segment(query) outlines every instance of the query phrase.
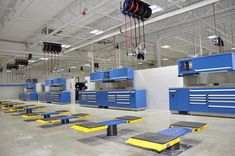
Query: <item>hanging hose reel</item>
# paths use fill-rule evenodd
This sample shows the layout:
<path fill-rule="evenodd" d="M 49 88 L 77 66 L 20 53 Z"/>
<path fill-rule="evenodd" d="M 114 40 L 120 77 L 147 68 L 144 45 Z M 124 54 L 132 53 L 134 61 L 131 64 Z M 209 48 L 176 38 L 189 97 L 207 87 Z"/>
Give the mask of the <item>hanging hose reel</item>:
<path fill-rule="evenodd" d="M 135 34 L 135 42 L 134 55 L 132 52 L 132 56 L 133 56 L 138 60 L 142 62 L 145 61 L 146 57 L 146 52 L 147 54 L 145 40 L 144 21 L 149 18 L 150 18 L 152 14 L 152 10 L 150 7 L 150 5 L 140 0 L 125 0 L 123 4 L 123 7 L 122 12 L 125 16 L 129 16 L 130 18 L 134 18 Z M 137 41 L 137 31 L 136 20 L 138 21 L 138 25 L 139 29 L 138 28 L 139 34 L 139 41 Z M 140 22 L 142 22 L 143 26 L 142 34 L 143 38 L 143 42 L 141 39 L 141 35 Z M 132 30 L 132 22 L 131 20 L 130 27 Z M 132 31 L 131 33 L 131 41 L 132 39 Z M 127 40 L 126 38 L 126 42 L 127 44 Z M 126 30 L 127 32 L 127 29 Z"/>

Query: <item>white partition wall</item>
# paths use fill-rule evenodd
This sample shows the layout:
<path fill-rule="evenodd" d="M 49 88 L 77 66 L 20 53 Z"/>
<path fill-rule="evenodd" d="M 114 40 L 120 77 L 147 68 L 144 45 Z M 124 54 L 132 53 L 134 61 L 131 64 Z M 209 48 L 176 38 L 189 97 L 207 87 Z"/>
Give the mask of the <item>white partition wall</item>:
<path fill-rule="evenodd" d="M 183 87 L 183 78 L 178 77 L 178 66 L 167 66 L 169 67 L 154 68 L 150 69 L 138 70 L 134 72 L 134 85 L 135 89 L 146 89 L 147 95 L 147 109 L 169 110 L 169 98 L 168 89 L 172 87 Z"/>
<path fill-rule="evenodd" d="M 14 99 L 18 99 L 19 97 L 19 93 L 23 93 L 24 91 L 24 86 L 22 85 L 23 86 L 13 85 L 9 85 L 5 84 L 7 85 L 0 85 L 0 100 Z"/>

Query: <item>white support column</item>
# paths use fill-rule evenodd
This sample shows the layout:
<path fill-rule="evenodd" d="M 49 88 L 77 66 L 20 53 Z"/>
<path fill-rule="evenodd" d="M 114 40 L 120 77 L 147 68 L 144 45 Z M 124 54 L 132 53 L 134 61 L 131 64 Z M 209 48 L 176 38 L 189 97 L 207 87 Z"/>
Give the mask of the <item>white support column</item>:
<path fill-rule="evenodd" d="M 161 50 L 160 45 L 160 40 L 159 35 L 156 42 L 156 55 L 157 67 L 161 67 L 161 59 L 160 48 Z"/>

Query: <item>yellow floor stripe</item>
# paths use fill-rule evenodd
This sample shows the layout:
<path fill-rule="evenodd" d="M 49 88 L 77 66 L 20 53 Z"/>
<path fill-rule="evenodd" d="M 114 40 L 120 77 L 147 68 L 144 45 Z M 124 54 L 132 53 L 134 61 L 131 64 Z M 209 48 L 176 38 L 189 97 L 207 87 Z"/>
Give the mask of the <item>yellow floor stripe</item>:
<path fill-rule="evenodd" d="M 31 116 L 26 115 L 22 115 L 23 118 L 28 119 L 36 119 L 40 117 L 39 115 Z"/>
<path fill-rule="evenodd" d="M 141 140 L 133 138 L 129 138 L 126 142 L 126 144 L 134 145 L 135 146 L 144 148 L 149 149 L 155 150 L 159 152 L 160 152 L 180 142 L 180 138 L 177 138 L 165 144 L 160 144 L 152 142 Z"/>
<path fill-rule="evenodd" d="M 108 126 L 104 126 L 93 128 L 88 128 L 76 125 L 72 125 L 74 126 L 71 126 L 72 129 L 83 132 L 88 133 L 97 131 L 104 130 L 108 128 Z"/>

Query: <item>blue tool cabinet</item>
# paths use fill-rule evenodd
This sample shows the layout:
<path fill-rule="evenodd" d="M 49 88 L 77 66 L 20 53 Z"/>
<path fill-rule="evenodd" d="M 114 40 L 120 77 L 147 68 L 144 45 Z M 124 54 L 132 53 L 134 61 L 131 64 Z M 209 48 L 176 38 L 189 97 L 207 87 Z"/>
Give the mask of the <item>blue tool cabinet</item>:
<path fill-rule="evenodd" d="M 67 91 L 64 91 L 60 92 L 51 92 L 51 102 L 55 102 L 66 103 L 70 103 L 71 102 L 70 98 L 71 100 L 70 94 L 71 93 Z"/>
<path fill-rule="evenodd" d="M 83 106 L 100 107 L 117 108 L 122 109 L 126 109 L 141 110 L 146 108 L 146 91 L 144 90 L 114 90 L 110 91 L 90 91 L 80 92 L 79 95 L 79 104 Z"/>
<path fill-rule="evenodd" d="M 47 92 L 46 95 L 46 101 L 49 103 L 53 102 L 60 103 L 70 103 L 71 101 L 71 95 L 69 91 L 57 91 L 59 92 L 54 91 L 52 92 Z M 47 79 L 45 82 L 46 86 L 52 87 L 55 86 L 53 87 L 59 86 L 63 86 L 65 90 L 66 86 L 66 79 L 64 78 L 54 78 L 52 79 Z"/>
<path fill-rule="evenodd" d="M 22 94 L 20 98 L 23 98 L 23 100 L 30 101 L 37 101 L 38 99 L 38 95 L 36 91 L 36 83 L 32 82 L 27 82 L 29 83 L 25 83 L 24 87 L 27 89 L 30 89 L 30 91 L 23 94 Z"/>
<path fill-rule="evenodd" d="M 206 113 L 227 114 L 235 114 L 235 88 L 171 88 L 170 90 L 169 88 L 170 105 L 170 109 L 171 111 L 182 112 L 189 112 Z"/>
<path fill-rule="evenodd" d="M 178 75 L 180 76 L 187 75 L 198 74 L 202 72 L 224 71 L 235 71 L 235 53 L 222 53 L 224 54 L 211 55 L 209 56 L 192 58 L 182 59 L 178 60 Z"/>
<path fill-rule="evenodd" d="M 107 70 L 99 72 L 95 72 L 90 74 L 90 81 L 93 82 L 103 82 L 107 81 L 122 80 L 133 80 L 134 75 L 133 72 L 133 68 L 121 68 L 119 69 L 111 70 Z"/>
<path fill-rule="evenodd" d="M 37 92 L 27 92 L 29 93 L 25 93 L 25 100 L 28 101 L 37 101 L 38 100 L 38 96 Z"/>

